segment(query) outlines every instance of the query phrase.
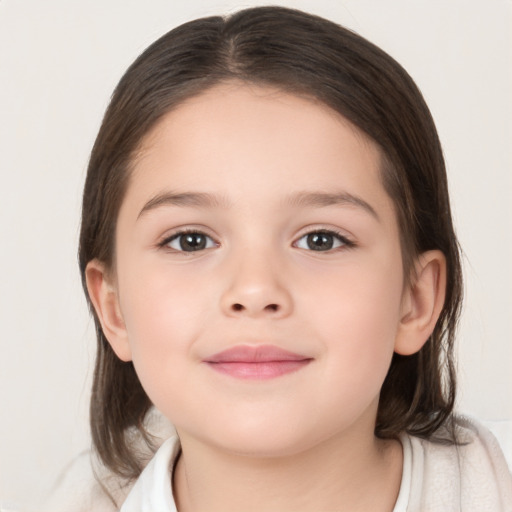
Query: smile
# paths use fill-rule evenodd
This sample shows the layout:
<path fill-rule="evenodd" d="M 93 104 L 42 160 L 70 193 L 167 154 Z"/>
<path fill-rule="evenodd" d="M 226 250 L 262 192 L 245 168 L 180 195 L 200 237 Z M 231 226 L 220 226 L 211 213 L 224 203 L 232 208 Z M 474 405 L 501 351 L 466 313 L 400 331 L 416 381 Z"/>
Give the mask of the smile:
<path fill-rule="evenodd" d="M 271 379 L 300 370 L 309 364 L 314 359 L 302 355 L 293 353 L 271 345 L 252 346 L 240 345 L 218 353 L 208 358 L 204 361 L 209 367 L 218 372 L 240 379 L 251 379 L 260 380 Z"/>

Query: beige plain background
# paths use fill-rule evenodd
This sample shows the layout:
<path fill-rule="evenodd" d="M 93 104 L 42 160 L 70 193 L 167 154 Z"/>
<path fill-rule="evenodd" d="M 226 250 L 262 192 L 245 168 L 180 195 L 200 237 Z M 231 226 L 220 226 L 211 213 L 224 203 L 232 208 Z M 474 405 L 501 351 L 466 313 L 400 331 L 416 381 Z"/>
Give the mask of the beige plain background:
<path fill-rule="evenodd" d="M 179 23 L 201 16 L 222 13 L 267 2 L 188 0 L 0 0 L 0 432 L 0 497 L 3 502 L 36 503 L 71 457 L 88 446 L 87 411 L 95 338 L 81 290 L 76 262 L 81 190 L 89 152 L 112 89 L 129 63 L 153 40 Z M 456 224 L 465 254 L 467 299 L 459 339 L 460 392 L 459 409 L 488 420 L 512 419 L 512 154 L 512 5 L 510 0 L 282 0 L 276 3 L 307 10 L 351 27 L 383 48 L 405 66 L 421 88 L 436 120 L 445 151 Z"/>

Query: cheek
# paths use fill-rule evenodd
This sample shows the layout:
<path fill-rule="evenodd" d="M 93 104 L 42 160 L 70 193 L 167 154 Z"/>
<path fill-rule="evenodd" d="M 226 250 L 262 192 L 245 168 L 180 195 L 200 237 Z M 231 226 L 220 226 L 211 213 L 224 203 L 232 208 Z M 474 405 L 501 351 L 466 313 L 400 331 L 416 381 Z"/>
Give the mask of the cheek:
<path fill-rule="evenodd" d="M 385 268 L 379 268 L 374 265 L 363 265 L 358 269 L 352 266 L 350 272 L 333 275 L 328 286 L 328 293 L 318 297 L 309 310 L 315 312 L 315 323 L 320 330 L 325 350 L 332 356 L 328 358 L 332 379 L 336 374 L 345 377 L 337 377 L 358 389 L 366 389 L 370 392 L 378 392 L 388 370 L 400 321 L 400 315 L 402 292 L 402 273 L 398 265 L 390 265 Z"/>
<path fill-rule="evenodd" d="M 172 280 L 164 277 L 165 273 L 158 272 L 139 277 L 137 293 L 126 294 L 131 298 L 123 305 L 134 367 L 141 383 L 152 403 L 173 423 L 181 424 L 180 412 L 193 409 L 191 396 L 201 396 L 202 392 L 195 381 L 191 378 L 194 374 L 190 358 L 191 348 L 199 336 L 204 322 L 204 312 L 211 301 L 204 300 L 205 294 L 198 294 L 192 283 L 182 276 L 174 275 Z"/>
<path fill-rule="evenodd" d="M 185 371 L 184 365 L 180 364 L 188 353 L 203 328 L 207 312 L 212 303 L 209 299 L 210 290 L 204 288 L 199 292 L 193 279 L 188 275 L 178 272 L 171 273 L 163 268 L 150 268 L 145 270 L 140 266 L 141 271 L 135 275 L 125 276 L 124 287 L 120 292 L 121 300 L 121 308 L 127 331 L 134 364 L 140 379 L 150 397 L 161 387 L 168 390 L 172 387 L 172 381 L 179 379 Z M 168 385 L 158 382 L 164 378 Z"/>
<path fill-rule="evenodd" d="M 120 290 L 121 300 L 121 308 L 131 342 L 135 345 L 142 344 L 157 344 L 161 343 L 166 347 L 170 345 L 176 346 L 188 331 L 191 335 L 199 325 L 198 321 L 203 315 L 204 305 L 208 304 L 208 297 L 211 291 L 207 288 L 208 283 L 203 281 L 200 289 L 198 289 L 199 284 L 189 272 L 182 272 L 167 268 L 165 264 L 155 265 L 148 265 L 140 264 L 138 272 L 133 272 L 124 276 L 124 287 Z"/>

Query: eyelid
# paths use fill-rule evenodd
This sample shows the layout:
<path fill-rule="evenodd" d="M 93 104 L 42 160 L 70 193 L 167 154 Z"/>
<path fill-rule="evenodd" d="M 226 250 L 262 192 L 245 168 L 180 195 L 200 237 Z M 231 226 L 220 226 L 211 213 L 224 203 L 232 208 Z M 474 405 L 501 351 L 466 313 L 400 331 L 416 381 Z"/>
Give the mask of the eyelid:
<path fill-rule="evenodd" d="M 188 226 L 181 228 L 175 228 L 171 234 L 166 235 L 157 243 L 157 247 L 178 253 L 188 254 L 192 254 L 195 252 L 202 252 L 207 249 L 210 249 L 211 247 L 196 251 L 184 251 L 172 248 L 168 244 L 181 236 L 188 234 L 197 234 L 202 235 L 212 240 L 217 247 L 221 244 L 211 235 L 207 233 L 205 229 Z"/>
<path fill-rule="evenodd" d="M 320 233 L 331 235 L 340 241 L 343 244 L 339 247 L 333 248 L 326 251 L 317 251 L 320 252 L 333 252 L 337 250 L 344 249 L 352 248 L 356 246 L 356 243 L 352 240 L 350 236 L 334 228 L 318 227 L 312 227 L 304 231 L 297 237 L 293 243 L 293 247 L 297 247 L 298 241 L 311 234 Z"/>

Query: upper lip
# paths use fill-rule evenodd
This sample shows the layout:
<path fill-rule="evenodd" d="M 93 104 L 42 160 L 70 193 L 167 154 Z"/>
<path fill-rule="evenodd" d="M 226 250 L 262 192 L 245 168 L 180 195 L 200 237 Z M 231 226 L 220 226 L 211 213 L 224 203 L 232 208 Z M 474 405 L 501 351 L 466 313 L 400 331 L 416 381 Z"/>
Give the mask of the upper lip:
<path fill-rule="evenodd" d="M 285 350 L 277 346 L 271 345 L 259 345 L 255 346 L 245 345 L 238 345 L 215 354 L 205 359 L 206 362 L 213 363 L 243 362 L 250 363 L 265 362 L 288 361 L 295 361 L 308 360 L 313 358 Z"/>

